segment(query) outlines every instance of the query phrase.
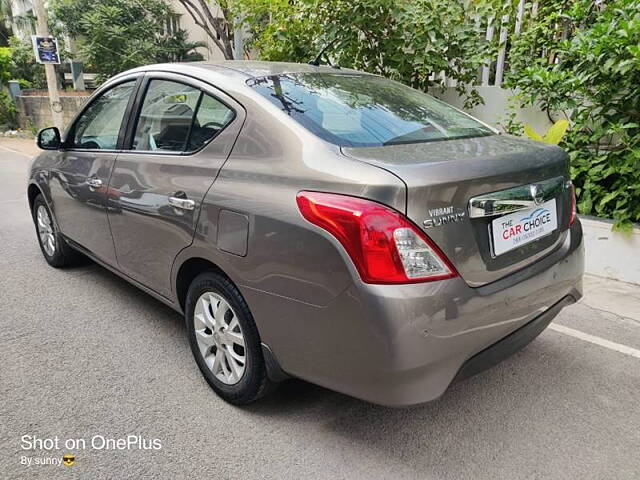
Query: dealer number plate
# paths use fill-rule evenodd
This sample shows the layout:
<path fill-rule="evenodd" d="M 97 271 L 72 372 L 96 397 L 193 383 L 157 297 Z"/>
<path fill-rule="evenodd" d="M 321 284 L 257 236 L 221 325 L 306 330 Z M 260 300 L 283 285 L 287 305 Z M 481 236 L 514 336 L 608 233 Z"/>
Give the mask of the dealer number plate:
<path fill-rule="evenodd" d="M 542 204 L 527 210 L 520 211 L 497 218 L 493 220 L 491 229 L 492 235 L 494 255 L 498 256 L 504 253 L 534 241 L 551 233 L 557 228 L 557 219 L 556 200 L 552 199 Z"/>

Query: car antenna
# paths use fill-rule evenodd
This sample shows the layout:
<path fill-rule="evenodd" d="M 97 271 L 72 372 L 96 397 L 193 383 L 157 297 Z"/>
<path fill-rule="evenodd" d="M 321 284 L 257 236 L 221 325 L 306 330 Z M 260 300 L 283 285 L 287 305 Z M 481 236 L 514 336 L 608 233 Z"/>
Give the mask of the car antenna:
<path fill-rule="evenodd" d="M 338 39 L 336 38 L 330 42 L 323 48 L 322 49 L 315 58 L 314 60 L 307 62 L 311 65 L 316 66 L 320 66 L 322 57 L 328 49 L 334 45 Z M 334 68 L 338 68 L 340 67 L 336 65 Z M 334 66 L 329 62 L 328 61 L 329 65 Z"/>

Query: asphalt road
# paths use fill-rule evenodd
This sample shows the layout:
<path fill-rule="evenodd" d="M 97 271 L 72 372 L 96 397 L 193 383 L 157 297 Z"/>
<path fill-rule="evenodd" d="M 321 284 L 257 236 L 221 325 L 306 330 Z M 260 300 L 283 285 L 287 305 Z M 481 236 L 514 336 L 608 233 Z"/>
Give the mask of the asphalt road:
<path fill-rule="evenodd" d="M 550 328 L 524 350 L 489 371 L 452 387 L 443 398 L 430 404 L 409 409 L 390 409 L 373 405 L 299 381 L 286 382 L 273 396 L 247 408 L 235 408 L 218 399 L 205 383 L 192 360 L 181 316 L 92 262 L 62 271 L 48 267 L 38 248 L 25 197 L 26 156 L 8 151 L 0 145 L 0 478 L 83 478 L 340 479 L 636 479 L 640 478 L 640 359 L 633 356 L 640 348 L 640 288 L 589 278 L 587 299 L 563 311 L 554 323 L 594 336 L 596 343 Z M 129 434 L 160 440 L 160 450 L 106 450 L 102 439 L 126 438 Z M 59 439 L 59 450 L 23 450 L 23 435 Z M 58 459 L 67 451 L 76 454 L 75 466 L 35 465 L 36 459 Z M 87 448 L 64 448 L 65 439 L 86 439 Z M 617 351 L 615 345 L 624 345 L 630 350 Z M 29 457 L 31 466 L 20 463 Z"/>

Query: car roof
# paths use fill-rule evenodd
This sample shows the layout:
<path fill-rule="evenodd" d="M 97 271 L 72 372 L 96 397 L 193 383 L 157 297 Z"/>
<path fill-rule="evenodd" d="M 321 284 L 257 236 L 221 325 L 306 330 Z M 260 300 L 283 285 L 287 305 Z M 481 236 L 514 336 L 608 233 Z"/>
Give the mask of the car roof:
<path fill-rule="evenodd" d="M 227 75 L 231 76 L 238 73 L 244 74 L 248 78 L 259 77 L 292 73 L 353 73 L 364 74 L 366 73 L 350 69 L 323 65 L 319 66 L 311 65 L 307 63 L 277 62 L 246 60 L 226 60 L 214 62 L 192 62 L 187 65 L 215 70 L 219 73 L 225 75 L 225 69 L 229 71 Z"/>
<path fill-rule="evenodd" d="M 125 76 L 138 73 L 151 72 L 164 72 L 189 75 L 196 78 L 202 78 L 202 74 L 206 72 L 211 74 L 217 81 L 228 81 L 237 87 L 238 79 L 243 83 L 248 79 L 274 75 L 279 75 L 293 73 L 316 73 L 374 75 L 368 73 L 346 68 L 328 66 L 324 65 L 316 66 L 305 63 L 259 61 L 247 60 L 225 60 L 211 62 L 207 61 L 199 62 L 192 62 L 153 64 L 134 68 L 120 73 L 110 78 L 103 86 L 105 87 Z"/>

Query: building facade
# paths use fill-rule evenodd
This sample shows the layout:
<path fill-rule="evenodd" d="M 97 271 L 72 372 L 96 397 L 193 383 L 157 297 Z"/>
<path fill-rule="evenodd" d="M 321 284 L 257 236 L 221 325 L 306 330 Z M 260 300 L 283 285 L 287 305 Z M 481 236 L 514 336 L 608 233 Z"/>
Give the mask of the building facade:
<path fill-rule="evenodd" d="M 224 56 L 213 40 L 207 34 L 202 28 L 198 26 L 180 1 L 176 0 L 169 0 L 169 3 L 178 15 L 177 20 L 178 21 L 177 28 L 183 29 L 187 32 L 189 40 L 193 42 L 203 42 L 208 46 L 197 49 L 203 56 L 205 60 L 210 61 L 224 60 Z M 215 17 L 221 17 L 220 7 L 215 2 L 210 2 L 212 12 Z"/>

